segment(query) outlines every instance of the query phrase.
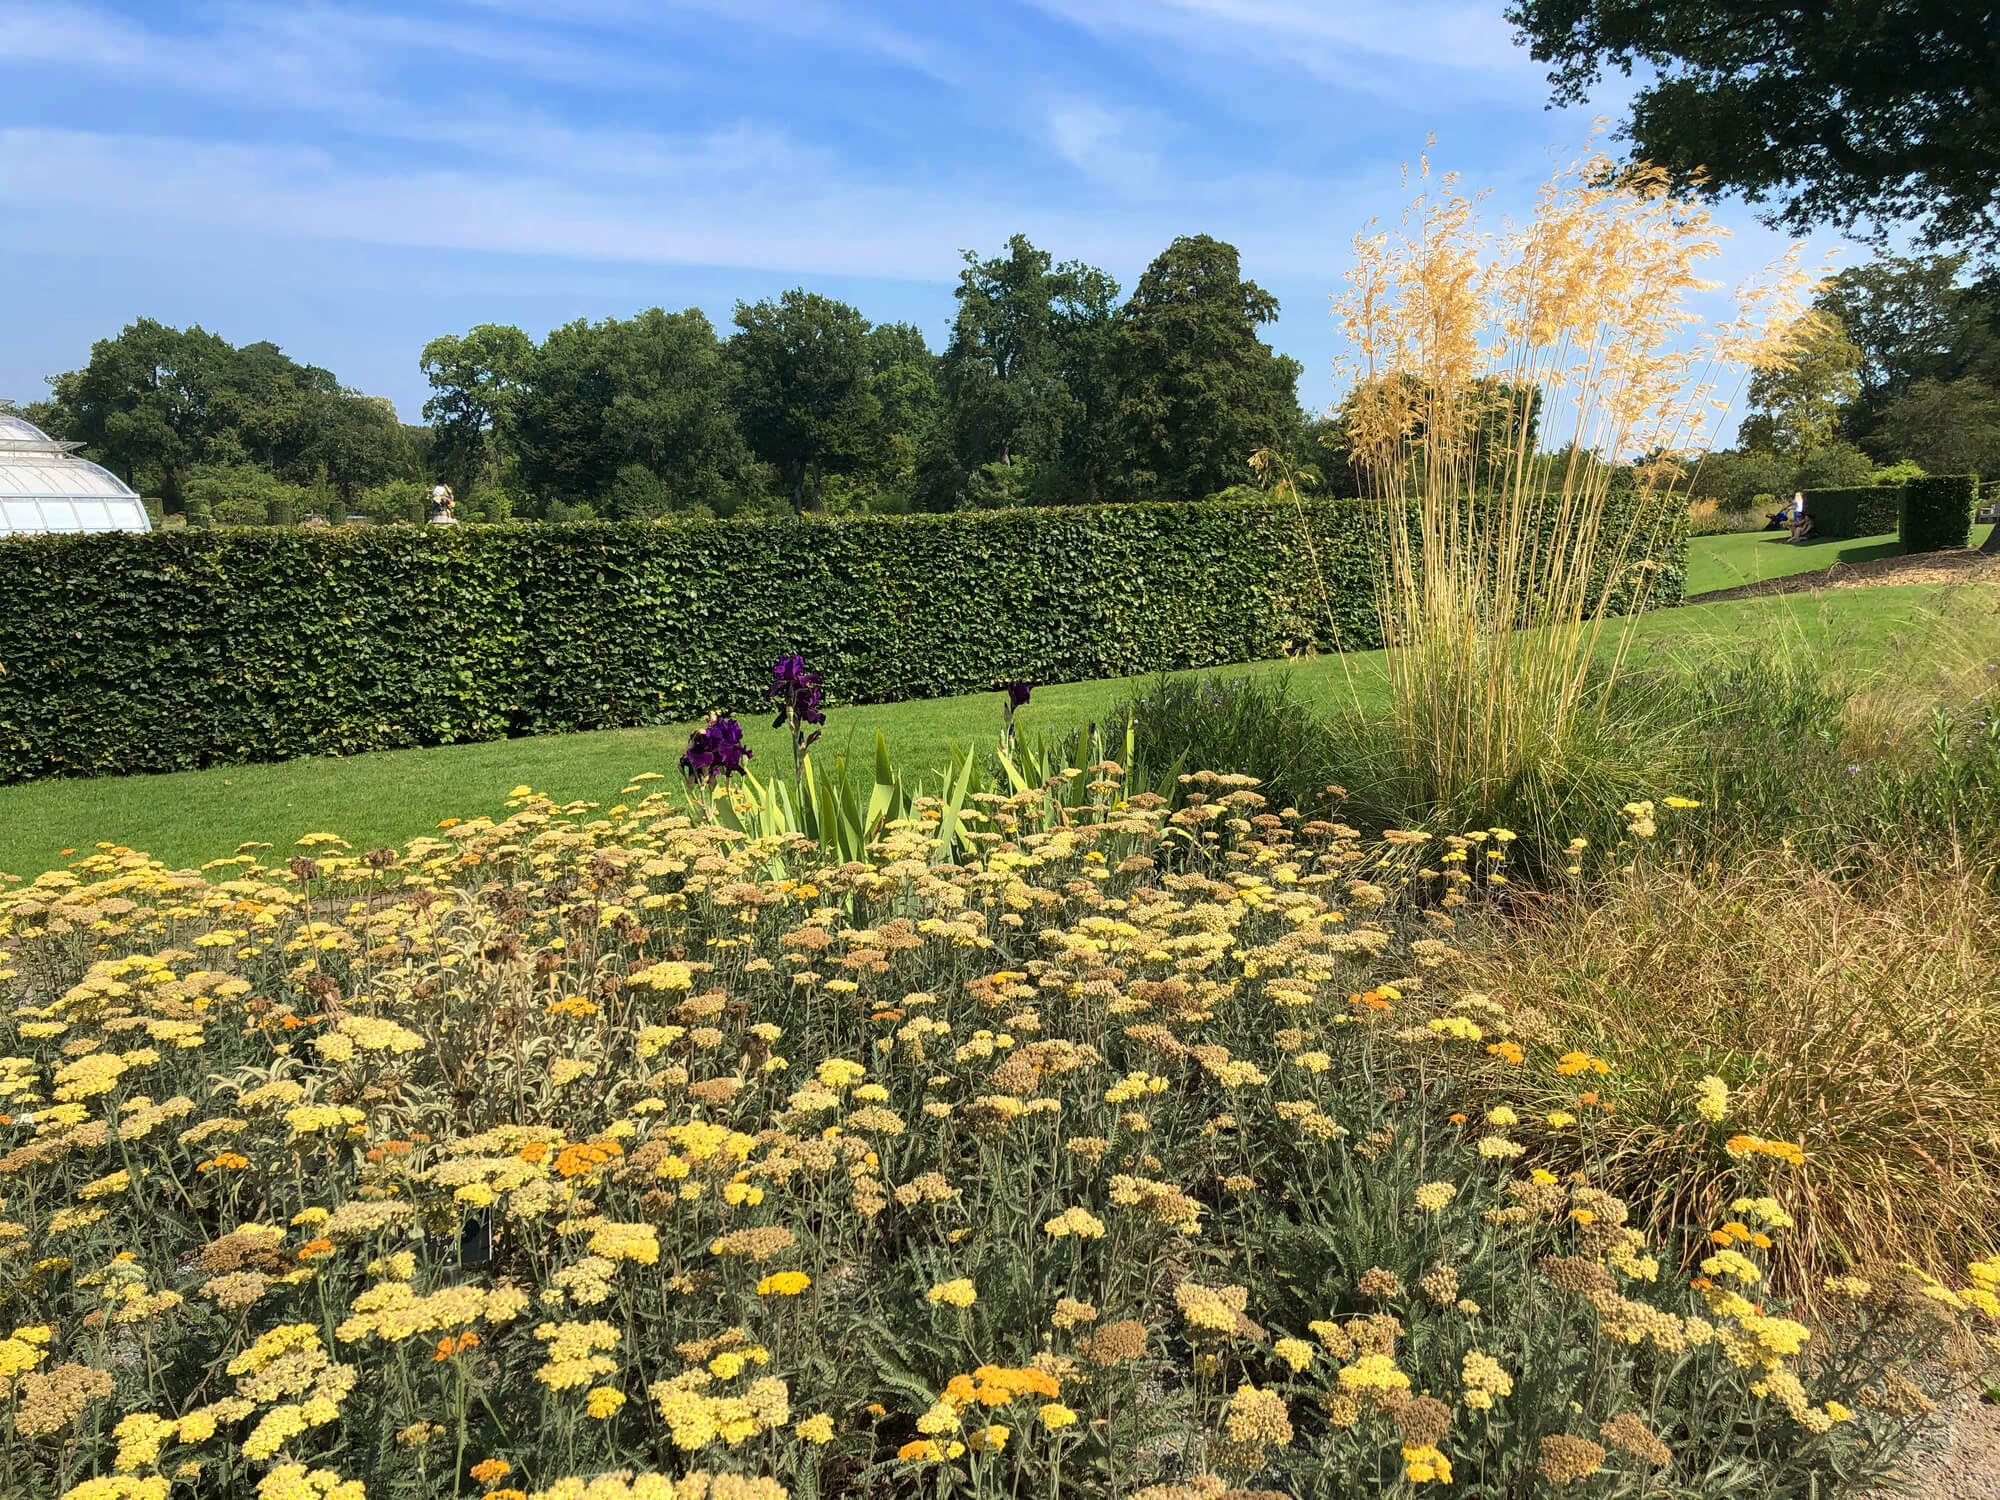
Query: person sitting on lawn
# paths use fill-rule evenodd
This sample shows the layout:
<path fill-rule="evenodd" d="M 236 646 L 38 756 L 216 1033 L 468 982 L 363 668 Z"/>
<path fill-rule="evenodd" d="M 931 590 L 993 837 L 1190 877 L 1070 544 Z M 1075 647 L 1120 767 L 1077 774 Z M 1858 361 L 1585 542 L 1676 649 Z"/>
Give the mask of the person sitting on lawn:
<path fill-rule="evenodd" d="M 1802 493 L 1796 493 L 1790 508 L 1790 518 L 1787 524 L 1790 535 L 1789 540 L 1794 543 L 1799 543 L 1812 537 L 1814 528 L 1812 518 L 1805 511 Z"/>

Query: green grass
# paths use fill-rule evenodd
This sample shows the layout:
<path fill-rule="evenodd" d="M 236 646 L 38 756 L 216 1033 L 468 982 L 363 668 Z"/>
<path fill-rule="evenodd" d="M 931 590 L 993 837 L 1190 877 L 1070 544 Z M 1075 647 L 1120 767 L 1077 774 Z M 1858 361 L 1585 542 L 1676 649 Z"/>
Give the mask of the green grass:
<path fill-rule="evenodd" d="M 1699 537 L 1691 540 L 1686 590 L 1690 596 L 1726 588 L 1899 554 L 1900 544 L 1894 533 L 1851 539 L 1821 539 L 1793 545 L 1785 531 L 1740 533 Z M 1980 526 L 1973 529 L 1972 545 L 1981 545 L 1992 526 Z"/>
<path fill-rule="evenodd" d="M 146 850 L 179 867 L 222 857 L 248 839 L 286 847 L 308 831 L 337 831 L 360 849 L 407 840 L 445 818 L 495 811 L 511 786 L 526 782 L 557 797 L 612 803 L 629 776 L 647 769 L 673 775 L 689 725 L 587 733 L 148 776 L 43 782 L 0 788 L 0 870 L 28 875 L 66 863 L 64 852 L 106 840 Z M 1720 650 L 1747 640 L 1838 648 L 1848 659 L 1879 659 L 1942 590 L 1934 586 L 1901 586 L 1723 602 L 1661 612 L 1640 621 L 1633 662 L 1699 669 Z M 1000 694 L 988 693 L 900 704 L 834 708 L 817 756 L 823 761 L 848 748 L 865 757 L 878 727 L 886 734 L 901 766 L 920 773 L 948 764 L 951 745 L 991 745 L 1001 722 Z M 1379 653 L 1227 669 L 1291 673 L 1297 693 L 1324 704 L 1377 701 L 1383 683 Z M 1023 730 L 1064 729 L 1101 716 L 1144 682 L 1137 678 L 1039 687 L 1021 720 Z M 757 719 L 747 729 L 759 773 L 789 770 L 785 737 Z"/>

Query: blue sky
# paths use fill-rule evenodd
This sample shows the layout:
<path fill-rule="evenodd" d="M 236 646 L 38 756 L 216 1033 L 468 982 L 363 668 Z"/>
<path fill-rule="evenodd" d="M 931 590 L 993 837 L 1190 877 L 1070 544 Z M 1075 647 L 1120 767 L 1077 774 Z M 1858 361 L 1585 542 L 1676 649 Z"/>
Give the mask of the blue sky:
<path fill-rule="evenodd" d="M 941 349 L 963 248 L 993 252 L 1016 230 L 1057 255 L 1101 264 L 1127 287 L 1175 233 L 1211 232 L 1240 246 L 1246 271 L 1283 301 L 1272 341 L 1306 363 L 1302 399 L 1325 405 L 1336 338 L 1327 309 L 1356 231 L 1405 201 L 1399 171 L 1435 133 L 1434 159 L 1490 193 L 1493 213 L 1524 210 L 1553 158 L 1586 144 L 1592 111 L 1547 111 L 1542 70 L 1512 43 L 1499 0 L 989 0 L 434 0 L 430 3 L 0 3 L 0 397 L 38 398 L 46 375 L 84 363 L 91 343 L 139 315 L 207 326 L 237 343 L 265 338 L 418 416 L 426 390 L 416 359 L 426 338 L 484 321 L 515 322 L 536 336 L 568 319 L 699 305 L 722 327 L 734 305 L 802 284 L 851 301 L 873 320 L 910 319 Z M 1783 247 L 1738 204 L 1720 216 L 1738 234 L 1716 274 L 1732 281 Z"/>

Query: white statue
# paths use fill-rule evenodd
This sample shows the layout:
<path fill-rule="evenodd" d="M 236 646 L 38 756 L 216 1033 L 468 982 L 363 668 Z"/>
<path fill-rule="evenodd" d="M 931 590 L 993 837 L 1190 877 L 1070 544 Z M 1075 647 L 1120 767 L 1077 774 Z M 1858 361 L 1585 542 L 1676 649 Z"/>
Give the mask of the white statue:
<path fill-rule="evenodd" d="M 456 525 L 455 510 L 455 498 L 449 485 L 439 484 L 434 487 L 429 496 L 429 523 L 435 525 Z"/>

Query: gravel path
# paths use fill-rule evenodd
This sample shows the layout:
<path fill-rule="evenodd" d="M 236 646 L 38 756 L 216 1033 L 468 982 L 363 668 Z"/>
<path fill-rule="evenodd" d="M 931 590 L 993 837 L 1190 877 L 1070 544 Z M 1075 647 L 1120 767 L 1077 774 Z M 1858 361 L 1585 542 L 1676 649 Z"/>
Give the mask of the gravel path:
<path fill-rule="evenodd" d="M 1905 556 L 1877 558 L 1853 564 L 1838 564 L 1826 569 L 1782 577 L 1689 596 L 1689 604 L 1838 588 L 1894 584 L 2000 580 L 2000 557 L 1968 548 Z"/>

